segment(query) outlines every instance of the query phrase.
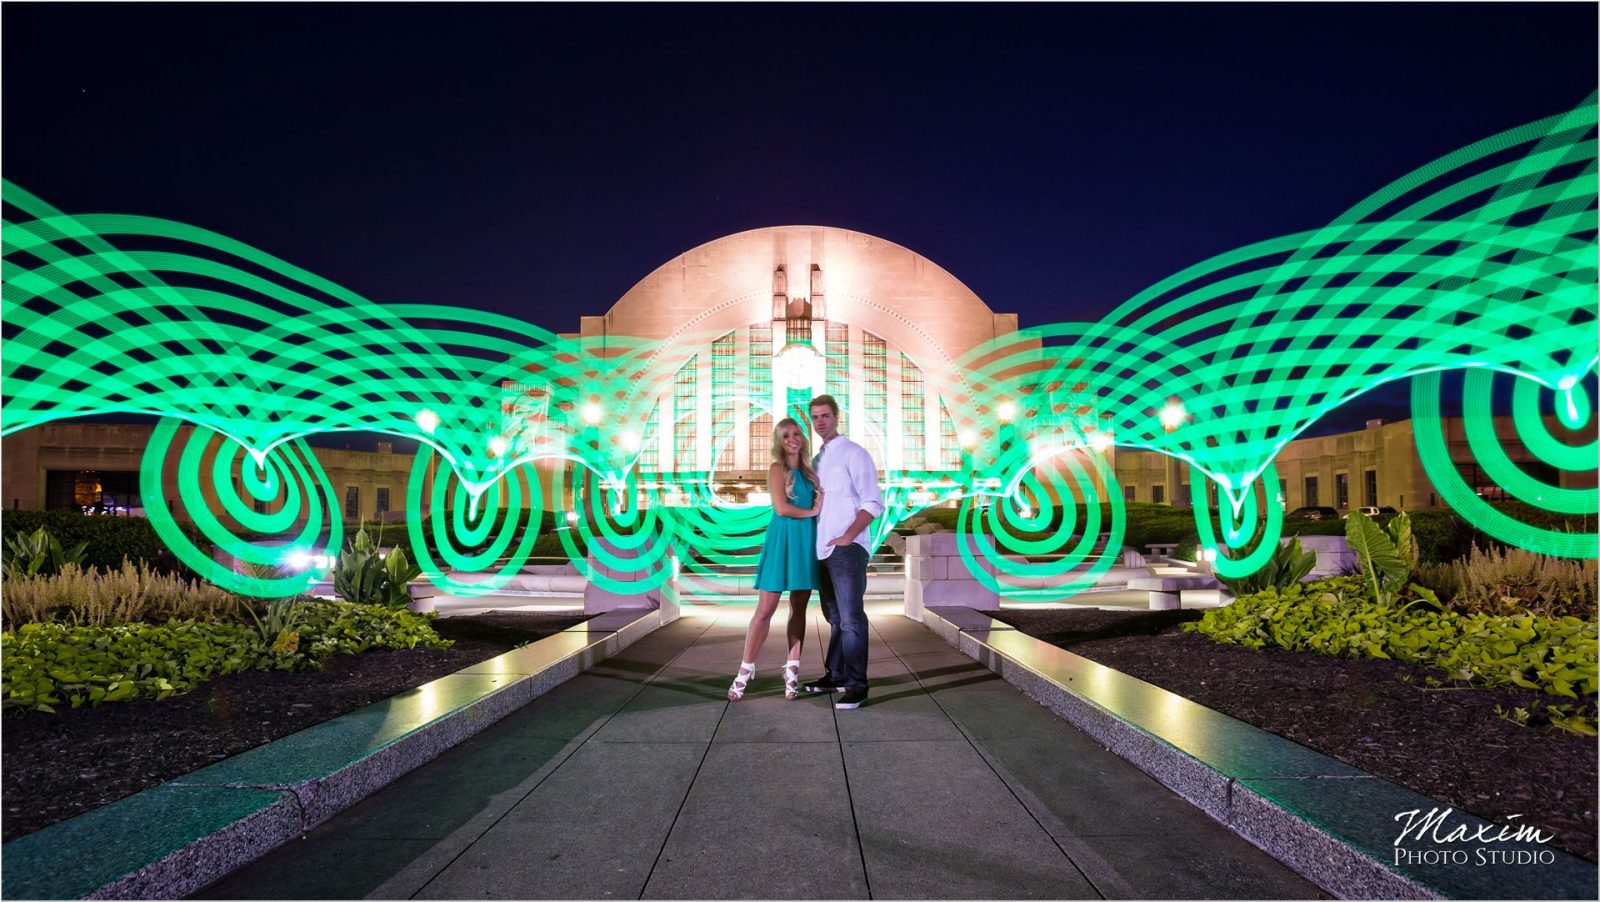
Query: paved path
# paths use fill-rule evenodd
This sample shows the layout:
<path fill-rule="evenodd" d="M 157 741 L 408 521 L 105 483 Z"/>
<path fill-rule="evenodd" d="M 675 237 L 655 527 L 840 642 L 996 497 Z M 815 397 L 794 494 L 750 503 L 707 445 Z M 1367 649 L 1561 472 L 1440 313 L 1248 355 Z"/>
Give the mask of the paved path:
<path fill-rule="evenodd" d="M 1293 898 L 1319 895 L 1308 883 L 915 623 L 897 614 L 873 614 L 869 705 L 837 712 L 825 696 L 785 701 L 778 680 L 782 640 L 769 638 L 752 691 L 738 704 L 725 701 L 743 633 L 743 609 L 722 619 L 688 617 L 666 626 L 308 834 L 204 891 L 204 898 L 590 898 Z M 817 675 L 826 627 L 814 613 L 802 675 Z"/>

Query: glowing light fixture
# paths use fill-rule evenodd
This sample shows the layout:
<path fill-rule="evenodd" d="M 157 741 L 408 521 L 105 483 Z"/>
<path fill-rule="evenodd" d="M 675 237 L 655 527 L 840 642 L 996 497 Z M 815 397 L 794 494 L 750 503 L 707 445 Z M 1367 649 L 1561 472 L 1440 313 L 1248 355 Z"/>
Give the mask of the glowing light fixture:
<path fill-rule="evenodd" d="M 772 365 L 774 378 L 781 384 L 788 388 L 800 390 L 809 389 L 823 381 L 825 371 L 826 359 L 807 343 L 793 343 L 785 346 L 774 356 Z"/>
<path fill-rule="evenodd" d="M 1180 401 L 1174 400 L 1167 403 L 1159 412 L 1159 420 L 1164 430 L 1170 433 L 1182 426 L 1188 415 L 1184 406 Z"/>
<path fill-rule="evenodd" d="M 436 431 L 440 423 L 439 415 L 430 409 L 423 409 L 416 414 L 415 421 L 419 428 L 425 433 L 431 435 Z"/>

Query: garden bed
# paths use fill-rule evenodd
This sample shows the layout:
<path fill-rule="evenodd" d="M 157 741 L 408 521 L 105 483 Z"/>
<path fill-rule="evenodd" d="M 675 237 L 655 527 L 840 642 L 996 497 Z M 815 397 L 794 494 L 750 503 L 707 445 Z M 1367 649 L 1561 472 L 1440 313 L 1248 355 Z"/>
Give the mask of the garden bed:
<path fill-rule="evenodd" d="M 1531 690 L 1428 687 L 1427 680 L 1440 675 L 1426 668 L 1393 660 L 1351 660 L 1270 648 L 1259 651 L 1218 643 L 1204 636 L 1180 631 L 1182 621 L 1199 619 L 1201 612 L 1030 611 L 1005 609 L 996 617 L 1035 637 L 1118 670 L 1462 810 L 1502 823 L 1511 815 L 1556 834 L 1550 844 L 1591 861 L 1596 859 L 1597 739 L 1513 723 L 1495 713 L 1560 700 Z"/>
<path fill-rule="evenodd" d="M 0 736 L 3 752 L 4 840 L 10 840 L 441 677 L 587 620 L 587 614 L 493 613 L 436 619 L 432 624 L 439 635 L 456 643 L 447 650 L 380 650 L 330 657 L 321 671 L 246 671 L 210 680 L 191 693 L 160 701 L 140 700 L 6 718 Z"/>

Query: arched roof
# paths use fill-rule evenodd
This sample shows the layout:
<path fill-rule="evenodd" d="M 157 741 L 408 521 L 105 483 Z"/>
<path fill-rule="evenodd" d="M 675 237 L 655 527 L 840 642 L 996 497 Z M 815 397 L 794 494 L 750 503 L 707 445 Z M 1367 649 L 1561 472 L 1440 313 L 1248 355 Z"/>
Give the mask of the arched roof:
<path fill-rule="evenodd" d="M 671 347 L 698 343 L 754 322 L 772 319 L 774 271 L 782 265 L 787 275 L 789 297 L 813 297 L 809 280 L 814 265 L 820 271 L 823 307 L 815 316 L 862 327 L 910 355 L 936 383 L 945 383 L 959 357 L 972 347 L 1016 327 L 1014 315 L 998 315 L 953 275 L 920 254 L 887 240 L 856 231 L 824 226 L 779 226 L 741 232 L 708 242 L 667 261 L 631 288 L 603 317 L 605 333 L 663 340 Z M 594 334 L 593 324 L 586 322 L 583 334 Z"/>

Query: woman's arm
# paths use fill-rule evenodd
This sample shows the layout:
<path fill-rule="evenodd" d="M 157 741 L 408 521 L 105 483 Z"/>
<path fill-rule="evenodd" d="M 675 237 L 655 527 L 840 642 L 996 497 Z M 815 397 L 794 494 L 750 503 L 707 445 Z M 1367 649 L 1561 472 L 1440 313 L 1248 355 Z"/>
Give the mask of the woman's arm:
<path fill-rule="evenodd" d="M 779 515 L 792 518 L 808 518 L 817 516 L 817 509 L 799 508 L 788 500 L 785 487 L 786 477 L 781 466 L 775 463 L 769 469 L 768 486 L 772 507 Z"/>

